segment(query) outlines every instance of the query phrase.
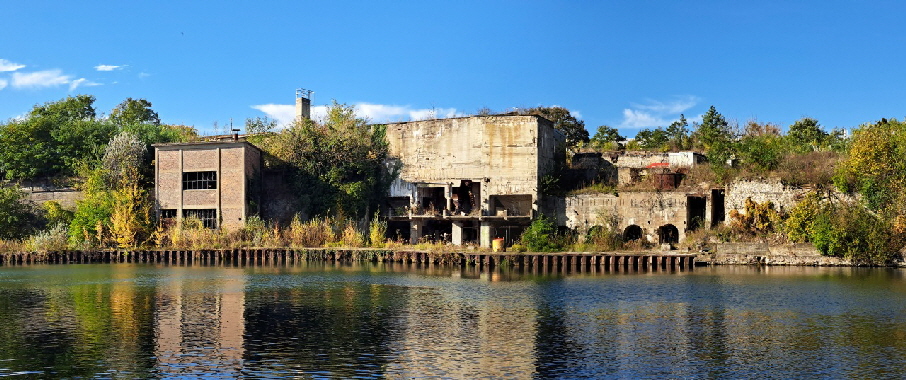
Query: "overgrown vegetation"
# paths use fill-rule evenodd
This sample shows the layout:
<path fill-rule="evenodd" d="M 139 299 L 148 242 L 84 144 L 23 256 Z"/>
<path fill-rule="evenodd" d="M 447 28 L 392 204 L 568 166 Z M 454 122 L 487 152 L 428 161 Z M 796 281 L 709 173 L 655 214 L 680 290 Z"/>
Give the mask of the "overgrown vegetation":
<path fill-rule="evenodd" d="M 384 125 L 369 125 L 366 120 L 355 116 L 354 107 L 343 104 L 334 103 L 329 109 L 322 123 L 308 119 L 297 121 L 280 131 L 253 137 L 249 140 L 266 152 L 266 165 L 271 169 L 281 169 L 288 173 L 291 185 L 300 194 L 299 203 L 307 206 L 307 214 L 315 216 L 326 215 L 349 216 L 355 218 L 366 218 L 377 210 L 378 203 L 384 198 L 395 175 L 394 167 L 387 168 L 388 150 Z"/>

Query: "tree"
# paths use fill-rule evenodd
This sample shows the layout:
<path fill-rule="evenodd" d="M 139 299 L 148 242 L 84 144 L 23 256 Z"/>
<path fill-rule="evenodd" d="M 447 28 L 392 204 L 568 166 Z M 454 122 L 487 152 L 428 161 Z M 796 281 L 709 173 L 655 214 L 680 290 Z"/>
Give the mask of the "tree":
<path fill-rule="evenodd" d="M 29 116 L 33 118 L 51 118 L 58 122 L 66 122 L 76 120 L 90 120 L 96 118 L 96 113 L 93 104 L 96 97 L 89 95 L 78 95 L 74 97 L 68 96 L 67 98 L 54 102 L 48 102 L 42 105 L 36 105 L 30 113 Z"/>
<path fill-rule="evenodd" d="M 386 165 L 389 157 L 384 125 L 369 125 L 366 120 L 356 117 L 352 106 L 334 103 L 329 109 L 322 123 L 307 119 L 299 121 L 276 133 L 256 136 L 249 138 L 267 153 L 266 164 L 272 168 L 279 167 L 289 174 L 291 183 L 301 195 L 300 203 L 308 207 L 309 215 L 323 215 L 331 213 L 352 217 L 366 217 L 377 208 L 380 201 L 388 191 L 394 175 Z"/>
<path fill-rule="evenodd" d="M 555 129 L 562 132 L 566 137 L 566 143 L 568 147 L 574 147 L 581 143 L 587 143 L 589 140 L 589 135 L 585 127 L 584 121 L 578 119 L 571 115 L 568 109 L 561 107 L 535 107 L 521 112 L 527 115 L 535 115 L 543 117 L 553 122 Z"/>
<path fill-rule="evenodd" d="M 689 149 L 691 145 L 688 126 L 690 125 L 682 113 L 680 119 L 673 122 L 669 125 L 665 131 L 669 142 L 674 149 L 680 150 Z"/>
<path fill-rule="evenodd" d="M 247 118 L 245 122 L 245 129 L 247 134 L 269 133 L 275 131 L 277 127 L 277 121 L 269 118 L 265 116 L 266 117 Z"/>
<path fill-rule="evenodd" d="M 710 153 L 717 146 L 724 146 L 728 142 L 732 140 L 732 132 L 729 125 L 724 116 L 717 112 L 716 108 L 712 105 L 706 113 L 702 116 L 702 120 L 695 132 L 695 137 L 700 147 L 702 147 L 706 153 Z"/>
<path fill-rule="evenodd" d="M 25 120 L 13 120 L 0 126 L 0 169 L 7 179 L 23 179 L 61 174 L 74 174 L 80 163 L 98 159 L 103 151 L 103 147 L 116 131 L 116 127 L 108 122 L 94 119 L 93 97 L 86 95 L 80 95 L 76 97 L 68 97 L 56 102 L 50 102 L 34 107 Z"/>
<path fill-rule="evenodd" d="M 117 106 L 111 111 L 110 118 L 114 123 L 120 126 L 134 124 L 149 124 L 160 125 L 160 119 L 157 113 L 151 108 L 152 103 L 144 99 L 134 99 L 129 97 Z"/>
<path fill-rule="evenodd" d="M 669 140 L 668 135 L 662 128 L 657 128 L 653 130 L 645 129 L 638 132 L 635 138 L 638 142 L 641 148 L 648 150 L 660 150 L 666 147 Z"/>
<path fill-rule="evenodd" d="M 610 127 L 606 125 L 602 125 L 598 127 L 594 137 L 591 138 L 590 143 L 593 146 L 600 149 L 609 144 L 614 143 L 625 140 L 625 138 L 619 134 L 619 131 L 615 128 Z"/>
<path fill-rule="evenodd" d="M 903 201 L 906 195 L 906 128 L 906 124 L 895 119 L 885 120 L 876 123 L 864 124 L 855 130 L 847 157 L 838 165 L 834 180 L 836 187 L 844 192 L 861 194 L 868 207 L 875 211 L 881 211 Z"/>
<path fill-rule="evenodd" d="M 801 151 L 818 151 L 824 144 L 827 139 L 828 135 L 820 126 L 816 119 L 806 117 L 797 121 L 789 127 L 787 137 L 796 148 Z"/>
<path fill-rule="evenodd" d="M 7 185 L 0 186 L 0 239 L 19 239 L 29 235 L 34 228 L 37 220 L 36 211 L 34 204 L 26 199 L 26 194 L 16 187 Z"/>

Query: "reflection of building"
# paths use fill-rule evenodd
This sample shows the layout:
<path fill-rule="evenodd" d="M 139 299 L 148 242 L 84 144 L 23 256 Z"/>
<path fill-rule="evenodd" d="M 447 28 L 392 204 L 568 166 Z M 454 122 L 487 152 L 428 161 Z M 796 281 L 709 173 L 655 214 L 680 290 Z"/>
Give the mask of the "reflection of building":
<path fill-rule="evenodd" d="M 160 220 L 180 220 L 187 217 L 194 217 L 200 219 L 204 226 L 210 228 L 224 227 L 234 228 L 243 226 L 247 217 L 257 212 L 259 188 L 257 179 L 261 168 L 261 153 L 259 149 L 248 142 L 238 140 L 238 136 L 232 141 L 220 141 L 185 143 L 155 144 L 155 197 Z"/>
<path fill-rule="evenodd" d="M 469 284 L 438 288 L 439 293 L 414 291 L 406 293 L 407 301 L 405 317 L 400 328 L 401 336 L 391 349 L 399 354 L 387 366 L 388 372 L 400 377 L 419 378 L 530 378 L 535 377 L 537 364 L 536 345 L 539 315 L 535 303 L 540 287 L 534 283 L 526 282 L 518 285 L 527 287 L 508 294 L 506 303 L 488 295 L 472 286 L 485 287 L 484 281 L 464 280 Z"/>
<path fill-rule="evenodd" d="M 558 142 L 562 135 L 555 131 L 550 121 L 536 116 L 499 115 L 456 118 L 387 124 L 387 134 L 391 156 L 398 159 L 402 165 L 399 178 L 392 187 L 388 206 L 391 224 L 390 231 L 415 242 L 422 238 L 437 240 L 447 237 L 455 244 L 474 241 L 489 248 L 492 237 L 515 239 L 537 213 L 541 195 L 539 188 L 544 175 L 554 170 Z"/>
<path fill-rule="evenodd" d="M 169 288 L 162 288 L 156 299 L 155 332 L 155 355 L 160 372 L 166 377 L 174 375 L 208 374 L 212 373 L 239 376 L 243 364 L 245 323 L 244 319 L 245 303 L 243 271 L 239 269 L 217 269 L 234 275 L 224 279 L 208 280 L 196 286 L 180 277 L 193 268 L 171 269 L 176 278 Z M 212 291 L 207 281 L 218 281 L 216 289 Z M 217 358 L 199 362 L 200 357 Z M 205 363 L 216 366 L 216 368 L 206 368 Z M 207 272 L 211 268 L 199 268 Z"/>

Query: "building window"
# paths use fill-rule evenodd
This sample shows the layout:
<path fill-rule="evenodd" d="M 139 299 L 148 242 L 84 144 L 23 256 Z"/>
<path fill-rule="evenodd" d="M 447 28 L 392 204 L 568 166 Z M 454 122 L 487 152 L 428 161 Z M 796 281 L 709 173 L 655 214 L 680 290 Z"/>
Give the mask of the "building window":
<path fill-rule="evenodd" d="M 161 225 L 166 226 L 172 226 L 175 222 L 177 214 L 177 209 L 161 209 L 160 214 L 159 221 Z"/>
<path fill-rule="evenodd" d="M 217 228 L 217 209 L 183 209 L 183 218 L 194 218 L 199 220 L 204 228 L 214 229 Z"/>
<path fill-rule="evenodd" d="M 183 190 L 212 189 L 217 189 L 217 175 L 215 171 L 203 171 L 201 172 L 183 172 Z"/>

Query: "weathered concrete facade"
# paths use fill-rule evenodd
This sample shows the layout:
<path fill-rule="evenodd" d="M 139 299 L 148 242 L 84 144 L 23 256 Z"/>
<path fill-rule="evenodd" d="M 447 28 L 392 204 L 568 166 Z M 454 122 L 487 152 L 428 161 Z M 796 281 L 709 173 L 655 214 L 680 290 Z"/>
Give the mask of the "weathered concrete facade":
<path fill-rule="evenodd" d="M 391 156 L 399 160 L 401 172 L 398 179 L 393 185 L 387 207 L 391 222 L 399 222 L 390 229 L 409 229 L 398 232 L 400 236 L 406 235 L 414 242 L 425 236 L 437 239 L 448 233 L 454 245 L 476 240 L 483 246 L 489 246 L 492 238 L 500 237 L 513 241 L 538 212 L 541 197 L 539 189 L 541 178 L 554 169 L 562 136 L 554 130 L 551 122 L 539 116 L 478 116 L 387 124 L 387 135 Z"/>
<path fill-rule="evenodd" d="M 205 226 L 213 228 L 237 228 L 243 226 L 248 216 L 257 213 L 259 203 L 259 179 L 261 168 L 261 151 L 246 141 L 233 141 L 231 142 L 208 142 L 161 144 L 154 145 L 155 151 L 155 188 L 156 210 L 161 220 L 172 219 L 179 221 L 188 216 L 195 216 L 202 220 Z"/>
<path fill-rule="evenodd" d="M 626 240 L 635 240 L 640 238 L 653 243 L 676 243 L 685 238 L 687 232 L 700 228 L 707 228 L 723 221 L 723 198 L 722 190 L 713 190 L 709 193 L 663 192 L 621 192 L 617 194 L 583 194 L 564 197 L 563 213 L 557 213 L 559 224 L 583 233 L 594 227 L 608 228 L 608 222 L 616 221 L 616 226 Z"/>

